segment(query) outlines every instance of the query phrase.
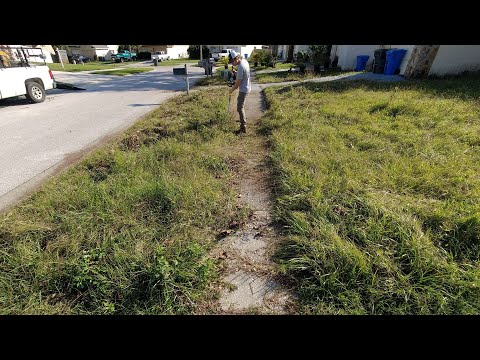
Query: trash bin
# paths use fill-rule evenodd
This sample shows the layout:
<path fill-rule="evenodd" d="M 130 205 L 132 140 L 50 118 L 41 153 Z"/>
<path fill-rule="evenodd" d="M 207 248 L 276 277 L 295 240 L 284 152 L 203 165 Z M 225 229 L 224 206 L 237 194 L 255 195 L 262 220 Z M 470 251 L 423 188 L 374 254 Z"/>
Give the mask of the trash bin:
<path fill-rule="evenodd" d="M 369 57 L 368 55 L 360 55 L 358 56 L 357 57 L 357 64 L 355 70 L 356 71 L 361 71 L 365 70 L 367 61 L 368 61 Z"/>
<path fill-rule="evenodd" d="M 394 75 L 396 70 L 400 67 L 401 62 L 407 50 L 403 49 L 393 49 L 386 52 L 386 60 L 384 72 L 385 75 Z"/>
<path fill-rule="evenodd" d="M 384 72 L 386 55 L 387 49 L 380 48 L 375 50 L 374 53 L 373 65 L 372 69 L 373 73 L 383 74 Z"/>
<path fill-rule="evenodd" d="M 156 58 L 154 58 L 153 61 L 154 66 L 158 66 L 158 59 Z"/>
<path fill-rule="evenodd" d="M 246 52 L 244 55 L 245 59 L 249 58 L 248 57 L 248 54 Z"/>

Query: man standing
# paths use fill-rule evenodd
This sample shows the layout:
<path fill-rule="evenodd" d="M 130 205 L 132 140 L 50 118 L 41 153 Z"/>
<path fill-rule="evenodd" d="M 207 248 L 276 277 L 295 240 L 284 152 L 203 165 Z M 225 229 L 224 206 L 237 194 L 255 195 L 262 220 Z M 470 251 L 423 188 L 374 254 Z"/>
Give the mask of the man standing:
<path fill-rule="evenodd" d="M 235 84 L 231 87 L 230 94 L 238 88 L 239 90 L 239 94 L 237 100 L 237 110 L 239 114 L 240 120 L 240 127 L 239 132 L 246 133 L 246 124 L 245 111 L 244 107 L 246 98 L 248 94 L 251 90 L 250 75 L 250 71 L 248 62 L 240 56 L 240 54 L 232 50 L 229 55 L 229 63 L 233 64 L 234 66 L 238 66 L 238 70 L 236 74 Z"/>

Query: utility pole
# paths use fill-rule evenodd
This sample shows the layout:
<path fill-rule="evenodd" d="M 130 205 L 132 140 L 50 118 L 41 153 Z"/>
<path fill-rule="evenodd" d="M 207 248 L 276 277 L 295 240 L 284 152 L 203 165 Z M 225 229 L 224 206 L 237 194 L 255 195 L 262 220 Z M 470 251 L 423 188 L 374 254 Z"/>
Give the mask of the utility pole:
<path fill-rule="evenodd" d="M 203 59 L 203 54 L 202 49 L 203 45 L 200 45 L 200 61 L 204 60 Z"/>

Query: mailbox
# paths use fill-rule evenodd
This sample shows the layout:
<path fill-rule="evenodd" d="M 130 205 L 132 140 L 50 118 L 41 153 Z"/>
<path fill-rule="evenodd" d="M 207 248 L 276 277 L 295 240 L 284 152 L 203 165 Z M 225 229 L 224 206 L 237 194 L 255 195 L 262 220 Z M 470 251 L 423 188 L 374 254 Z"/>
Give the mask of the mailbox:
<path fill-rule="evenodd" d="M 183 68 L 173 68 L 173 74 L 176 75 L 187 75 L 186 67 L 181 67 Z"/>

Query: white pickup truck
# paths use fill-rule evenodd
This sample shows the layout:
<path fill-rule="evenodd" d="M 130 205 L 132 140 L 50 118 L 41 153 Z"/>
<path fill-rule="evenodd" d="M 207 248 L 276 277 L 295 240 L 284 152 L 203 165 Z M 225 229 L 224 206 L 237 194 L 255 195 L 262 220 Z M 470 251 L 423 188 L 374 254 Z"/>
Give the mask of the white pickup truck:
<path fill-rule="evenodd" d="M 33 103 L 39 103 L 44 101 L 46 96 L 45 91 L 56 87 L 56 83 L 53 75 L 50 69 L 45 65 L 35 65 L 24 62 L 20 63 L 21 67 L 9 61 L 2 56 L 0 60 L 0 99 L 3 99 L 18 96 L 25 95 L 28 100 Z"/>
<path fill-rule="evenodd" d="M 219 60 L 224 57 L 228 57 L 228 56 L 233 49 L 221 49 L 221 51 L 216 53 L 214 53 L 210 56 L 216 61 L 220 61 Z"/>
<path fill-rule="evenodd" d="M 152 52 L 151 59 L 153 61 L 155 61 L 155 58 L 158 62 L 167 61 L 165 60 L 170 60 L 170 56 L 169 56 L 163 51 L 157 51 L 153 53 Z"/>

